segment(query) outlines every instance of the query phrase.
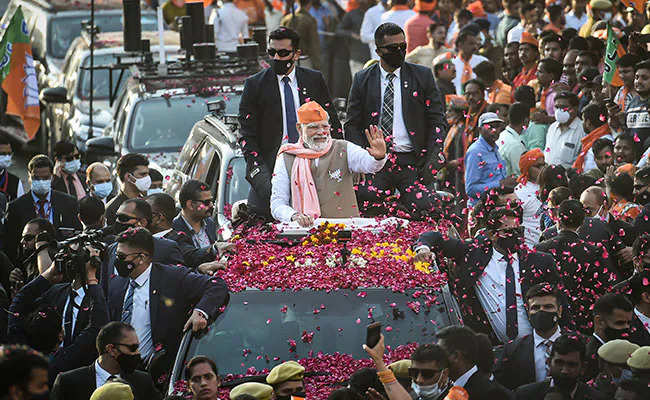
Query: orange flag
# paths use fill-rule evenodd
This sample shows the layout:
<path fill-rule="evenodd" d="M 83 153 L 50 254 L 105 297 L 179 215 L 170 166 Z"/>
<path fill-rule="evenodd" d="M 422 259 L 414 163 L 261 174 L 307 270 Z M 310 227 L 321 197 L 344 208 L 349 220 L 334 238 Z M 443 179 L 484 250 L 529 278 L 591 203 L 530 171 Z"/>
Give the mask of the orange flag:
<path fill-rule="evenodd" d="M 639 13 L 643 14 L 644 10 L 645 0 L 621 0 L 622 3 L 627 6 L 635 8 Z"/>

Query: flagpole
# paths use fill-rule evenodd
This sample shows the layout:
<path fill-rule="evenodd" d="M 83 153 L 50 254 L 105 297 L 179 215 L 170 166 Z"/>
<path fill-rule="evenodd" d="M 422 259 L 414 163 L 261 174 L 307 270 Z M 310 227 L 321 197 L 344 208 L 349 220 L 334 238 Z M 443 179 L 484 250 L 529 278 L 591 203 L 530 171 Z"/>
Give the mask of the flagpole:
<path fill-rule="evenodd" d="M 94 56 L 95 22 L 94 18 L 95 16 L 95 0 L 91 0 L 91 8 L 90 31 L 90 85 L 89 108 L 89 124 L 88 139 L 91 139 L 93 136 L 93 115 L 94 83 Z"/>

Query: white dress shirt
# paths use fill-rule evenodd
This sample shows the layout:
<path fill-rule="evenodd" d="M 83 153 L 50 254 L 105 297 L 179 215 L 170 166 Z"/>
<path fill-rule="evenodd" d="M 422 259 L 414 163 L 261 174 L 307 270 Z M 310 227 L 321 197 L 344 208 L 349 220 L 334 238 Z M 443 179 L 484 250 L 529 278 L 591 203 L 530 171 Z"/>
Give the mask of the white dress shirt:
<path fill-rule="evenodd" d="M 95 389 L 100 387 L 104 385 L 108 380 L 111 376 L 121 377 L 119 374 L 115 375 L 113 375 L 108 372 L 101 367 L 97 359 L 95 362 L 95 371 L 96 387 Z"/>
<path fill-rule="evenodd" d="M 290 178 L 286 166 L 284 157 L 282 156 L 276 161 L 272 178 L 272 188 L 270 202 L 272 216 L 277 220 L 283 222 L 290 222 L 292 217 L 297 211 L 291 207 L 291 189 Z M 348 166 L 351 172 L 364 173 L 374 173 L 382 169 L 386 161 L 386 157 L 380 160 L 376 160 L 368 151 L 351 142 L 347 142 L 347 160 Z M 319 158 L 313 160 L 317 168 Z"/>
<path fill-rule="evenodd" d="M 566 20 L 565 28 L 571 28 L 575 29 L 579 31 L 583 25 L 588 21 L 588 16 L 585 10 L 581 17 L 577 17 L 574 11 L 572 10 L 565 14 L 565 22 Z"/>
<path fill-rule="evenodd" d="M 583 168 L 583 171 L 586 172 L 590 171 L 590 170 L 598 168 L 597 164 L 595 162 L 595 158 L 593 152 L 593 148 L 594 147 L 590 148 L 585 156 Z M 616 139 L 611 134 L 607 134 L 603 136 L 602 137 L 602 138 L 611 140 L 612 142 Z"/>
<path fill-rule="evenodd" d="M 164 230 L 154 234 L 151 236 L 158 238 L 164 238 L 164 236 L 168 233 L 172 231 L 172 228 L 166 230 Z"/>
<path fill-rule="evenodd" d="M 650 317 L 649 317 L 642 313 L 635 307 L 634 310 L 635 313 L 648 333 L 650 333 Z"/>
<path fill-rule="evenodd" d="M 506 333 L 506 274 L 507 262 L 504 255 L 493 249 L 492 256 L 482 275 L 479 279 L 475 287 L 478 299 L 486 314 L 497 337 L 501 342 L 506 343 L 509 339 Z M 515 278 L 515 290 L 517 310 L 518 332 L 518 337 L 522 337 L 532 332 L 532 328 L 529 322 L 527 314 L 524 306 L 520 278 L 520 271 L 518 257 L 515 255 L 512 261 L 512 266 Z"/>
<path fill-rule="evenodd" d="M 577 158 L 581 150 L 581 140 L 585 135 L 582 122 L 577 116 L 566 129 L 561 129 L 557 121 L 552 123 L 549 128 L 547 133 L 546 140 L 545 160 L 548 165 L 561 165 L 566 168 L 570 168 Z"/>
<path fill-rule="evenodd" d="M 524 184 L 519 183 L 515 188 L 514 192 L 518 199 L 522 202 L 523 216 L 522 224 L 525 230 L 524 234 L 525 244 L 532 249 L 539 241 L 542 232 L 540 228 L 540 220 L 541 214 L 537 214 L 542 203 L 537 197 L 540 189 L 538 184 L 532 181 L 528 181 Z"/>
<path fill-rule="evenodd" d="M 475 364 L 474 366 L 454 381 L 454 386 L 458 386 L 463 387 L 467 384 L 468 380 L 477 372 L 478 372 L 478 368 Z"/>
<path fill-rule="evenodd" d="M 460 57 L 460 55 L 458 55 L 452 59 L 452 61 L 456 70 L 456 77 L 451 81 L 454 85 L 457 94 L 463 94 L 461 80 L 463 73 L 464 65 L 465 65 L 463 61 Z M 479 55 L 473 54 L 469 61 L 470 67 L 473 69 L 479 64 L 484 61 L 488 61 L 488 59 L 484 57 Z M 471 79 L 475 79 L 476 75 L 472 70 Z"/>
<path fill-rule="evenodd" d="M 395 152 L 408 152 L 413 151 L 414 148 L 406 128 L 402 111 L 401 84 L 401 67 L 392 72 L 396 76 L 392 79 L 393 85 L 393 120 L 392 151 Z M 383 108 L 383 100 L 388 81 L 387 77 L 389 73 L 383 69 L 380 64 L 380 77 L 381 97 L 380 102 Z"/>
<path fill-rule="evenodd" d="M 557 338 L 561 336 L 561 332 L 558 326 L 554 334 L 549 339 L 545 339 L 538 335 L 537 332 L 533 331 L 534 343 L 534 357 L 536 376 L 536 382 L 543 381 L 547 376 L 547 360 L 550 355 L 551 346 Z M 547 349 L 545 344 L 548 340 L 550 344 Z"/>
<path fill-rule="evenodd" d="M 276 75 L 278 82 L 278 86 L 280 94 L 282 111 L 283 133 L 282 144 L 288 143 L 288 137 L 286 116 L 284 94 L 284 82 L 281 80 L 286 76 L 284 75 Z M 289 85 L 291 89 L 293 96 L 294 104 L 294 108 L 296 112 L 296 121 L 298 120 L 297 115 L 297 111 L 300 106 L 300 102 L 298 90 L 298 85 L 296 77 L 296 68 L 294 67 L 291 72 L 287 75 L 289 78 Z"/>
<path fill-rule="evenodd" d="M 417 14 L 416 12 L 411 9 L 406 10 L 391 10 L 384 12 L 381 16 L 381 23 L 394 23 L 399 26 L 403 29 L 405 28 L 405 23 L 411 18 Z"/>
<path fill-rule="evenodd" d="M 79 289 L 75 290 L 71 288 L 71 289 L 75 294 L 74 300 L 76 305 L 80 306 L 85 296 L 85 290 L 83 284 Z M 71 332 L 74 334 L 79 308 L 77 307 L 73 307 L 72 312 L 72 328 Z M 68 296 L 63 309 L 63 314 L 62 326 L 65 333 L 65 317 L 68 307 L 70 307 L 70 296 Z"/>
<path fill-rule="evenodd" d="M 360 31 L 361 41 L 368 44 L 370 50 L 371 58 L 379 60 L 379 56 L 376 52 L 376 46 L 374 40 L 374 34 L 376 29 L 382 23 L 381 19 L 382 15 L 386 10 L 382 4 L 379 3 L 370 8 L 365 12 Z"/>
<path fill-rule="evenodd" d="M 507 39 L 507 43 L 516 42 L 520 42 L 522 37 L 522 35 L 525 29 L 521 22 L 519 24 L 515 26 L 508 32 Z M 538 28 L 537 31 L 538 36 L 541 32 Z"/>
<path fill-rule="evenodd" d="M 244 39 L 249 38 L 248 25 L 248 17 L 246 13 L 238 8 L 231 2 L 225 4 L 220 8 L 215 8 L 212 12 L 210 19 L 210 23 L 214 25 L 214 34 L 216 45 L 218 51 L 232 52 L 236 52 L 240 36 Z"/>
<path fill-rule="evenodd" d="M 133 298 L 133 307 L 131 317 L 131 324 L 134 328 L 140 343 L 139 349 L 143 359 L 149 357 L 153 352 L 152 331 L 150 313 L 150 287 L 151 263 L 145 271 L 134 280 L 139 285 L 134 289 Z M 128 285 L 125 294 L 125 299 L 128 294 L 129 288 Z M 129 278 L 129 285 L 131 280 Z"/>

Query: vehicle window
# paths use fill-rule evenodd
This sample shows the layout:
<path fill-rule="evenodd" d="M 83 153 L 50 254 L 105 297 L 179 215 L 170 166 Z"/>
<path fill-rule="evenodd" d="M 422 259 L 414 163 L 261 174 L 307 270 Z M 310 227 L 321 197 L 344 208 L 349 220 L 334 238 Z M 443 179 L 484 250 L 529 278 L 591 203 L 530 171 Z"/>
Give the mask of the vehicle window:
<path fill-rule="evenodd" d="M 76 42 L 77 44 L 73 46 L 72 51 L 67 53 L 64 61 L 64 65 L 62 69 L 62 74 L 66 75 L 72 70 L 71 65 L 77 56 L 79 52 L 80 47 L 78 44 L 80 42 Z"/>
<path fill-rule="evenodd" d="M 374 320 L 392 328 L 389 332 L 384 332 L 386 344 L 394 347 L 409 343 L 430 343 L 434 341 L 435 332 L 450 323 L 444 304 L 434 305 L 429 308 L 423 304 L 417 308 L 413 306 L 413 297 L 386 289 L 367 289 L 365 298 L 344 290 L 331 292 L 302 290 L 298 292 L 263 291 L 251 290 L 231 294 L 230 302 L 223 315 L 218 318 L 205 337 L 193 342 L 188 353 L 188 358 L 201 353 L 216 361 L 221 374 L 245 374 L 248 368 L 254 367 L 259 371 L 285 360 L 316 356 L 319 351 L 328 354 L 340 353 L 348 354 L 358 359 L 368 359 L 360 344 L 365 341 L 365 326 Z"/>
<path fill-rule="evenodd" d="M 77 81 L 79 68 L 81 64 L 82 58 L 78 57 L 74 57 L 71 61 L 67 74 L 65 75 L 65 79 L 64 84 L 70 96 L 74 94 L 75 87 Z"/>
<path fill-rule="evenodd" d="M 210 151 L 214 152 L 214 156 L 210 165 L 207 172 L 205 179 L 201 180 L 205 182 L 210 186 L 213 186 L 213 181 L 218 180 L 221 172 L 221 157 L 219 153 L 209 140 L 206 140 L 206 143 L 204 147 L 212 149 Z M 198 157 L 202 156 L 199 153 Z"/>
<path fill-rule="evenodd" d="M 109 88 L 110 84 L 109 74 L 112 74 L 113 84 L 112 90 L 115 91 L 121 71 L 117 69 L 111 72 L 107 69 L 96 69 L 93 75 L 93 95 L 95 100 L 108 100 L 110 96 Z M 77 86 L 77 95 L 84 100 L 89 99 L 90 95 L 90 71 L 81 69 L 79 71 L 79 83 Z M 112 54 L 100 54 L 94 56 L 94 66 L 104 66 L 109 65 L 117 61 Z M 120 86 L 118 90 L 122 90 L 131 74 L 130 69 L 125 69 L 120 82 Z M 84 58 L 83 65 L 86 67 L 90 66 L 90 56 Z"/>
<path fill-rule="evenodd" d="M 225 196 L 225 203 L 231 205 L 240 200 L 247 199 L 250 188 L 250 184 L 246 179 L 246 163 L 244 157 L 236 157 L 231 160 L 228 169 Z"/>
<path fill-rule="evenodd" d="M 191 165 L 190 161 L 195 153 L 205 135 L 201 129 L 195 129 L 190 136 L 183 147 L 179 157 L 178 165 L 180 165 L 183 173 L 187 174 L 189 169 Z"/>
<path fill-rule="evenodd" d="M 167 98 L 162 97 L 148 99 L 137 104 L 130 124 L 129 141 L 129 150 L 136 152 L 143 152 L 150 153 L 160 151 L 180 151 L 184 144 L 195 123 L 203 118 L 207 112 L 206 102 L 215 98 L 202 98 L 194 96 L 178 96 Z M 183 115 L 183 118 L 178 118 L 178 115 Z"/>
<path fill-rule="evenodd" d="M 218 166 L 219 162 L 219 157 L 214 149 L 208 141 L 204 141 L 196 155 L 195 160 L 188 174 L 192 179 L 200 180 L 206 182 L 206 178 L 210 170 L 210 166 L 213 165 L 213 159 Z"/>
<path fill-rule="evenodd" d="M 39 13 L 35 13 L 33 17 L 33 22 L 32 28 L 30 32 L 31 38 L 31 43 L 32 47 L 37 50 L 35 52 L 40 55 L 45 53 L 44 49 L 45 47 L 44 39 L 45 35 L 44 29 L 46 25 L 46 15 Z"/>
<path fill-rule="evenodd" d="M 0 15 L 4 15 L 5 12 L 8 7 L 10 0 L 0 0 Z"/>

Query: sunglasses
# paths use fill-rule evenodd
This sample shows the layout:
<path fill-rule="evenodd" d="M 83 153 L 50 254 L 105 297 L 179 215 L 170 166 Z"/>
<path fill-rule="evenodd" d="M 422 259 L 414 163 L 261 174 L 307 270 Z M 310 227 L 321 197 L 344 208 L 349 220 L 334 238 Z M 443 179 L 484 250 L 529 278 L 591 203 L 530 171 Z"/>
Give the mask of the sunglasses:
<path fill-rule="evenodd" d="M 381 49 L 385 49 L 392 52 L 399 51 L 405 51 L 407 47 L 407 44 L 405 43 L 395 43 L 397 44 L 392 44 L 384 46 L 380 46 L 379 48 Z"/>
<path fill-rule="evenodd" d="M 191 200 L 193 201 L 201 203 L 207 207 L 207 206 L 211 206 L 214 205 L 215 201 L 214 199 L 208 199 L 204 200 Z"/>
<path fill-rule="evenodd" d="M 70 162 L 81 158 L 81 154 L 75 154 L 73 155 L 64 156 L 62 157 L 65 161 Z"/>
<path fill-rule="evenodd" d="M 137 219 L 137 217 L 131 216 L 124 214 L 117 214 L 116 217 L 117 221 L 121 223 L 125 223 L 131 220 L 136 219 Z"/>
<path fill-rule="evenodd" d="M 274 57 L 277 53 L 280 57 L 286 57 L 293 53 L 294 52 L 293 48 L 292 50 L 284 49 L 279 49 L 269 48 L 268 47 L 267 52 L 270 57 Z"/>
<path fill-rule="evenodd" d="M 139 343 L 133 344 L 116 343 L 112 343 L 113 345 L 118 346 L 118 345 L 126 347 L 130 352 L 135 352 L 137 351 L 139 347 Z"/>
<path fill-rule="evenodd" d="M 441 370 L 430 369 L 410 368 L 409 368 L 408 371 L 409 377 L 413 380 L 415 380 L 418 376 L 422 376 L 422 378 L 427 379 L 425 380 L 432 379 L 436 374 L 440 374 Z"/>
<path fill-rule="evenodd" d="M 116 253 L 116 258 L 121 260 L 125 260 L 128 256 L 136 255 L 140 255 L 143 253 L 139 253 L 139 252 L 137 253 L 132 253 L 128 254 L 122 253 Z"/>
<path fill-rule="evenodd" d="M 34 240 L 36 236 L 32 234 L 29 234 L 22 236 L 21 241 L 25 241 L 25 242 Z"/>

